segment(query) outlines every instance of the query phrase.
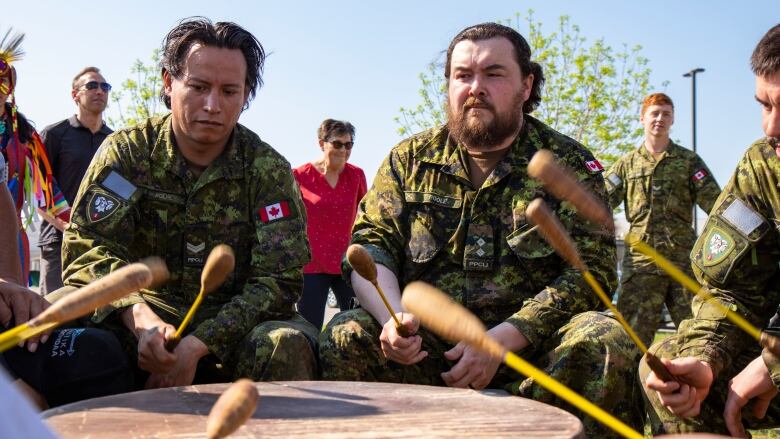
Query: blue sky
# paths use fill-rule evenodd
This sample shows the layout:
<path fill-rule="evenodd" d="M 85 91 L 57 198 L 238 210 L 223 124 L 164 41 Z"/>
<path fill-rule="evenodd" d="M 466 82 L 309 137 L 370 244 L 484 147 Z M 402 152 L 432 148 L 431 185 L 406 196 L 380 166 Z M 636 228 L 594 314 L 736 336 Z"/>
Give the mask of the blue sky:
<path fill-rule="evenodd" d="M 351 162 L 364 168 L 370 181 L 388 150 L 400 140 L 394 120 L 400 107 L 418 104 L 419 72 L 444 49 L 460 29 L 472 24 L 511 17 L 530 8 L 549 31 L 555 27 L 559 16 L 567 14 L 589 39 L 602 38 L 613 47 L 640 44 L 653 69 L 652 84 L 670 83 L 664 91 L 676 101 L 676 120 L 672 137 L 691 147 L 691 82 L 681 74 L 697 66 L 707 70 L 698 77 L 698 150 L 723 186 L 746 148 L 761 135 L 759 106 L 754 99 L 754 79 L 748 64 L 750 53 L 764 32 L 780 21 L 780 8 L 775 1 L 681 1 L 657 0 L 652 2 L 602 1 L 410 1 L 376 2 L 364 1 L 292 2 L 136 1 L 132 2 L 38 1 L 12 1 L 4 2 L 0 30 L 11 26 L 27 34 L 24 46 L 26 58 L 16 64 L 19 74 L 17 98 L 20 108 L 39 128 L 67 117 L 75 111 L 69 92 L 71 76 L 86 64 L 100 67 L 108 81 L 117 86 L 128 77 L 131 64 L 137 57 L 146 60 L 168 30 L 182 18 L 193 15 L 237 22 L 255 34 L 269 53 L 263 87 L 240 121 L 276 148 L 295 166 L 318 158 L 315 129 L 325 117 L 350 120 L 358 129 Z"/>

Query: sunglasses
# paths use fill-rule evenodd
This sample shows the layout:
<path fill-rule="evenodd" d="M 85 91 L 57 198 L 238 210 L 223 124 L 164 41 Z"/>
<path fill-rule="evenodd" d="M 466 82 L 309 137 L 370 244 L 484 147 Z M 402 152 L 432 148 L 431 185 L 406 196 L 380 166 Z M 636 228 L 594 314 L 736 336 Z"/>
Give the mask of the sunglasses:
<path fill-rule="evenodd" d="M 351 150 L 354 144 L 354 142 L 350 141 L 348 142 L 332 141 L 327 142 L 330 143 L 335 149 L 339 149 L 346 148 L 347 150 Z"/>
<path fill-rule="evenodd" d="M 109 92 L 112 88 L 111 84 L 110 84 L 106 82 L 90 81 L 86 83 L 82 86 L 87 90 L 94 90 L 98 88 L 99 87 L 105 92 Z"/>

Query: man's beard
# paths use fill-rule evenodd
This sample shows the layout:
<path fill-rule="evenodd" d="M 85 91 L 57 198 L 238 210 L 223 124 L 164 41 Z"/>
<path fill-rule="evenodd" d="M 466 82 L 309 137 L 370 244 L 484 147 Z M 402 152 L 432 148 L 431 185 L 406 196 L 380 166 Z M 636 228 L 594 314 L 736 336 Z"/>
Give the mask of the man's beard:
<path fill-rule="evenodd" d="M 498 114 L 492 104 L 475 97 L 469 97 L 464 103 L 458 115 L 453 114 L 450 103 L 446 104 L 447 118 L 447 123 L 450 133 L 457 141 L 475 149 L 489 149 L 497 146 L 504 142 L 508 137 L 517 134 L 523 122 L 523 113 L 522 109 L 524 102 L 522 89 L 514 96 L 512 109 L 507 113 Z M 492 113 L 493 117 L 491 121 L 486 123 L 481 118 L 469 116 L 469 108 L 474 106 Z"/>
<path fill-rule="evenodd" d="M 775 149 L 775 151 L 777 156 L 780 157 L 780 137 L 773 137 L 767 136 L 767 141 L 771 148 Z"/>

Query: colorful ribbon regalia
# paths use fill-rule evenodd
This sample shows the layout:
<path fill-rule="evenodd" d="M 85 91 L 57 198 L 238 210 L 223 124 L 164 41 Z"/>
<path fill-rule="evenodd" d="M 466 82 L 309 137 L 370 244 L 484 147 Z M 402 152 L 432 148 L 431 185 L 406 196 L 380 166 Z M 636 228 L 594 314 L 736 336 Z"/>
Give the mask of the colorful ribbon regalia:
<path fill-rule="evenodd" d="M 67 201 L 55 181 L 43 142 L 35 130 L 29 127 L 29 135 L 20 136 L 19 118 L 14 93 L 16 77 L 12 63 L 20 59 L 24 53 L 20 46 L 25 34 L 12 34 L 10 28 L 0 41 L 0 79 L 6 79 L 0 82 L 0 96 L 4 98 L 0 105 L 4 105 L 5 110 L 0 119 L 0 151 L 5 155 L 8 168 L 8 188 L 14 198 L 20 225 L 19 244 L 24 279 L 28 279 L 30 258 L 28 241 L 25 230 L 33 221 L 37 214 L 37 208 L 41 208 L 49 214 L 65 221 L 69 220 L 70 208 Z"/>

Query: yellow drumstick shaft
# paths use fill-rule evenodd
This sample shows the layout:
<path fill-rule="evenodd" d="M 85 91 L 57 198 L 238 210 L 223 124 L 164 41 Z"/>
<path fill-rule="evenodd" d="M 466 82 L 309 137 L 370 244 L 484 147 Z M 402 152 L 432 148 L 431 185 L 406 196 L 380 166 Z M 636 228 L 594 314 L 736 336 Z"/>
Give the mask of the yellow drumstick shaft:
<path fill-rule="evenodd" d="M 44 332 L 57 326 L 58 322 L 53 322 L 37 326 L 31 326 L 26 323 L 16 327 L 11 330 L 7 331 L 0 335 L 0 353 L 4 352 L 14 347 L 19 345 L 19 343 Z"/>
<path fill-rule="evenodd" d="M 512 352 L 507 351 L 503 359 L 506 364 L 520 373 L 532 379 L 537 383 L 568 402 L 585 413 L 627 438 L 634 439 L 644 439 L 642 435 L 621 421 L 546 374 Z"/>
<path fill-rule="evenodd" d="M 378 293 L 396 324 L 396 328 L 401 328 L 402 324 L 396 316 L 394 311 L 391 305 L 387 299 L 383 291 L 379 285 L 378 281 L 374 281 L 376 282 L 372 282 Z"/>
<path fill-rule="evenodd" d="M 611 301 L 595 278 L 589 270 L 587 270 L 582 273 L 584 278 L 602 301 L 614 315 L 630 337 L 643 353 L 647 353 L 647 346 L 644 344 L 624 318 L 620 312 L 615 308 Z"/>
<path fill-rule="evenodd" d="M 193 318 L 204 297 L 204 292 L 202 287 L 200 291 L 189 310 L 184 319 L 177 330 L 174 336 L 174 340 L 180 339 L 182 334 Z"/>
<path fill-rule="evenodd" d="M 626 235 L 626 243 L 641 253 L 651 258 L 659 268 L 660 268 L 676 281 L 695 294 L 699 296 L 706 301 L 714 297 L 706 289 L 679 269 L 670 261 L 665 258 L 644 242 L 633 234 Z M 761 337 L 761 331 L 738 314 L 723 305 L 718 300 L 709 301 L 714 304 L 726 317 L 752 337 L 760 341 Z"/>

